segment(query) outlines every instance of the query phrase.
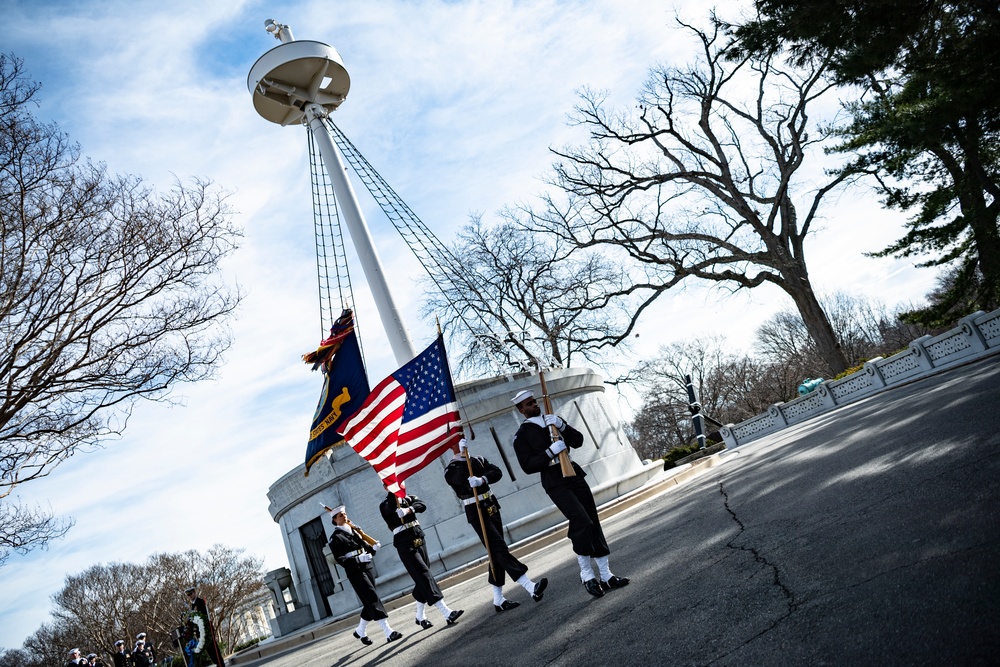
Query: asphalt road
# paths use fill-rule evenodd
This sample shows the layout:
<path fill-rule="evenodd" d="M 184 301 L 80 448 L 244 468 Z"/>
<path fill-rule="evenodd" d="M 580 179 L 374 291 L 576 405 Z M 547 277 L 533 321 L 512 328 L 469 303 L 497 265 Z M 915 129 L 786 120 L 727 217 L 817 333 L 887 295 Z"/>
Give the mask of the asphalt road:
<path fill-rule="evenodd" d="M 507 597 L 523 602 L 520 608 L 496 615 L 485 580 L 468 581 L 445 590 L 448 605 L 467 611 L 459 623 L 448 628 L 432 609 L 433 629 L 421 630 L 414 624 L 412 604 L 391 613 L 390 622 L 407 636 L 401 641 L 386 645 L 376 624 L 368 627 L 375 645 L 365 648 L 348 631 L 253 664 L 271 667 L 397 666 L 606 665 L 986 665 L 1000 662 L 1000 355 L 840 409 L 728 453 L 725 464 L 605 522 L 614 573 L 632 578 L 632 585 L 595 600 L 584 592 L 568 539 L 525 557 L 532 577 L 549 577 L 545 599 L 535 605 L 520 587 L 507 583 Z"/>

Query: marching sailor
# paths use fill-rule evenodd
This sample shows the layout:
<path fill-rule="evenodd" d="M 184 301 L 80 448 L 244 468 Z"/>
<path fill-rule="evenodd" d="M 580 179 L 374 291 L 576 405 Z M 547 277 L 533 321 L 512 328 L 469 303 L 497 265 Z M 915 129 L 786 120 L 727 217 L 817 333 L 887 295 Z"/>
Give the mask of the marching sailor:
<path fill-rule="evenodd" d="M 508 574 L 531 595 L 535 602 L 540 602 L 548 582 L 545 577 L 533 582 L 527 575 L 528 567 L 511 554 L 503 536 L 503 523 L 500 511 L 500 503 L 490 489 L 490 484 L 498 482 L 503 476 L 500 469 L 483 457 L 468 457 L 467 442 L 464 438 L 459 441 L 459 451 L 445 469 L 445 479 L 465 506 L 467 520 L 487 548 L 490 558 L 488 581 L 492 588 L 495 611 L 499 613 L 518 607 L 521 603 L 505 599 L 502 588 Z M 483 525 L 480 524 L 480 513 L 477 509 L 477 499 L 482 516 Z M 485 537 L 482 531 L 485 524 Z M 471 466 L 472 474 L 468 474 Z"/>
<path fill-rule="evenodd" d="M 426 504 L 414 495 L 399 499 L 391 491 L 387 491 L 387 495 L 378 508 L 387 526 L 393 533 L 393 544 L 397 551 L 400 559 L 414 583 L 412 595 L 416 601 L 416 624 L 425 629 L 430 628 L 434 625 L 425 617 L 425 609 L 428 604 L 433 605 L 442 615 L 449 626 L 455 624 L 464 611 L 450 609 L 444 601 L 444 596 L 430 570 L 425 535 L 415 514 L 426 511 Z"/>
<path fill-rule="evenodd" d="M 525 418 L 514 437 L 513 447 L 521 468 L 528 474 L 539 473 L 542 486 L 557 507 L 568 520 L 568 534 L 578 561 L 581 579 L 587 592 L 596 597 L 601 597 L 609 590 L 625 587 L 630 579 L 616 576 L 611 572 L 608 562 L 610 550 L 602 530 L 593 494 L 584 479 L 585 473 L 577 463 L 571 463 L 576 475 L 564 477 L 559 466 L 559 454 L 568 448 L 580 448 L 584 442 L 582 434 L 556 415 L 542 413 L 532 391 L 523 389 L 512 398 L 512 402 Z M 550 427 L 557 429 L 560 437 L 553 439 Z M 598 574 L 594 574 L 591 559 L 598 565 Z"/>
<path fill-rule="evenodd" d="M 372 640 L 367 636 L 366 629 L 369 621 L 377 621 L 382 629 L 388 643 L 402 639 L 403 635 L 391 628 L 388 622 L 388 616 L 375 588 L 375 579 L 372 563 L 373 557 L 381 544 L 370 537 L 348 520 L 345 506 L 341 505 L 331 510 L 334 529 L 329 541 L 329 545 L 336 560 L 345 570 L 349 581 L 362 604 L 359 626 L 353 634 L 365 645 L 372 645 Z"/>

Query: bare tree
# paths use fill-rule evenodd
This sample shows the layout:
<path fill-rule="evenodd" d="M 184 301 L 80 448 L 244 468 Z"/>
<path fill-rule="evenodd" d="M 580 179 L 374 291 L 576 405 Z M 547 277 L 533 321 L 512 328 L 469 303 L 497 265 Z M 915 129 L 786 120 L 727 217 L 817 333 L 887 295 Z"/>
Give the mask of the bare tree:
<path fill-rule="evenodd" d="M 21 649 L 13 649 L 5 650 L 0 647 L 0 667 L 35 667 L 40 664 L 32 659 L 28 652 Z"/>
<path fill-rule="evenodd" d="M 821 300 L 840 341 L 846 359 L 852 367 L 877 356 L 886 356 L 909 344 L 914 339 L 931 331 L 925 327 L 900 320 L 901 311 L 892 312 L 880 301 L 841 292 L 837 292 Z M 795 370 L 800 378 L 825 376 L 825 365 L 808 333 L 801 316 L 794 311 L 786 310 L 777 313 L 762 324 L 756 333 L 755 351 L 766 363 Z"/>
<path fill-rule="evenodd" d="M 73 643 L 74 638 L 70 629 L 59 623 L 43 623 L 35 632 L 26 639 L 23 645 L 23 650 L 29 655 L 29 665 L 46 667 L 66 664 L 69 649 L 78 647 L 82 649 L 83 647 Z"/>
<path fill-rule="evenodd" d="M 138 632 L 147 632 L 156 647 L 160 648 L 158 640 L 165 636 L 161 633 L 157 633 L 143 623 L 138 612 L 143 599 L 156 583 L 149 568 L 131 563 L 113 563 L 106 565 L 95 565 L 78 574 L 66 576 L 65 587 L 53 596 L 53 616 L 56 626 L 70 629 L 67 650 L 73 646 L 85 645 L 91 651 L 109 654 L 114 651 L 114 642 L 119 639 L 130 643 Z"/>
<path fill-rule="evenodd" d="M 265 590 L 263 583 L 263 560 L 256 558 L 243 556 L 243 550 L 215 544 L 200 561 L 199 594 L 206 600 L 211 620 L 215 626 L 220 649 L 225 652 L 233 652 L 240 637 L 241 627 L 240 616 L 248 604 L 258 599 Z"/>
<path fill-rule="evenodd" d="M 105 655 L 109 664 L 115 641 L 121 639 L 129 642 L 140 632 L 145 632 L 160 656 L 179 655 L 179 649 L 170 645 L 171 631 L 179 626 L 189 606 L 184 590 L 197 583 L 200 595 L 206 600 L 221 649 L 233 650 L 239 635 L 240 614 L 264 592 L 262 558 L 244 555 L 244 549 L 215 545 L 205 553 L 194 551 L 153 554 L 144 564 L 126 563 L 97 564 L 78 574 L 67 576 L 64 588 L 53 596 L 53 622 L 43 624 L 24 645 L 30 654 L 40 650 L 63 656 L 71 647 L 82 646 Z"/>
<path fill-rule="evenodd" d="M 57 518 L 48 510 L 38 507 L 29 507 L 19 503 L 3 504 L 4 500 L 0 500 L 0 566 L 2 566 L 12 552 L 25 553 L 36 547 L 44 547 L 52 540 L 63 536 L 75 522 L 69 518 Z"/>
<path fill-rule="evenodd" d="M 663 346 L 655 357 L 639 364 L 630 374 L 643 393 L 644 400 L 630 427 L 637 451 L 645 458 L 659 458 L 674 448 L 690 445 L 694 435 L 684 376 L 691 374 L 704 413 L 722 423 L 737 423 L 764 411 L 771 405 L 797 398 L 798 387 L 804 379 L 821 376 L 824 367 L 799 315 L 792 311 L 780 311 L 768 320 L 757 330 L 754 355 L 733 351 L 721 336 Z M 890 354 L 927 332 L 920 327 L 902 322 L 899 318 L 900 309 L 891 311 L 879 301 L 839 292 L 822 300 L 849 360 L 855 365 L 876 356 Z"/>
<path fill-rule="evenodd" d="M 90 449 L 122 433 L 135 403 L 140 399 L 169 400 L 169 390 L 177 383 L 208 378 L 230 342 L 225 324 L 242 297 L 222 282 L 219 262 L 235 250 L 240 233 L 232 224 L 225 196 L 200 179 L 160 194 L 135 177 L 109 175 L 104 167 L 80 160 L 79 151 L 56 126 L 40 123 L 30 111 L 39 85 L 26 78 L 16 57 L 0 55 L 0 326 L 0 540 L 0 561 L 12 551 L 43 545 L 70 524 L 55 525 L 48 514 L 24 506 L 11 494 L 19 485 L 46 475 L 76 452 Z M 24 521 L 33 512 L 36 522 Z"/>
<path fill-rule="evenodd" d="M 579 358 L 596 361 L 595 351 L 608 344 L 627 320 L 626 305 L 630 288 L 623 286 L 623 271 L 597 254 L 577 251 L 558 238 L 530 233 L 508 218 L 493 226 L 486 226 L 477 215 L 460 233 L 452 253 L 462 261 L 462 275 L 428 292 L 424 313 L 438 313 L 449 331 L 465 343 L 460 367 L 472 370 L 522 368 L 537 359 L 546 365 L 564 367 Z"/>
<path fill-rule="evenodd" d="M 608 109 L 601 94 L 585 90 L 574 121 L 589 130 L 591 140 L 585 146 L 553 151 L 562 160 L 555 165 L 554 183 L 568 195 L 564 202 L 549 194 L 540 210 L 522 209 L 522 225 L 547 230 L 580 248 L 604 248 L 643 269 L 639 283 L 659 294 L 692 277 L 736 289 L 774 284 L 790 296 L 829 371 L 835 374 L 848 366 L 834 331 L 812 289 L 803 247 L 825 197 L 852 177 L 845 173 L 830 176 L 817 185 L 806 179 L 816 177 L 819 167 L 808 162 L 826 136 L 810 123 L 809 109 L 830 90 L 823 63 L 795 68 L 771 58 L 743 58 L 729 62 L 719 34 L 680 24 L 695 36 L 700 47 L 699 63 L 688 68 L 660 67 L 653 70 L 634 114 Z"/>
<path fill-rule="evenodd" d="M 746 399 L 750 386 L 761 373 L 761 368 L 752 358 L 732 352 L 722 337 L 707 337 L 693 341 L 662 346 L 657 356 L 640 364 L 633 373 L 643 392 L 644 401 L 631 426 L 637 450 L 642 458 L 658 459 L 674 448 L 689 445 L 695 436 L 686 385 L 686 375 L 692 376 L 697 397 L 705 414 L 722 423 L 738 422 L 754 414 Z"/>

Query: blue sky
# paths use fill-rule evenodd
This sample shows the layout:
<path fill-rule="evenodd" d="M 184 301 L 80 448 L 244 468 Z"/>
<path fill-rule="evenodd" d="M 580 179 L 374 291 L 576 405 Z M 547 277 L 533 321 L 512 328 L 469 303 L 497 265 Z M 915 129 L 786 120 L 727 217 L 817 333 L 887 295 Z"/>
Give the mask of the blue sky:
<path fill-rule="evenodd" d="M 582 86 L 608 90 L 614 102 L 628 106 L 654 63 L 690 61 L 688 42 L 670 28 L 675 9 L 688 19 L 704 18 L 701 3 L 651 3 L 646 0 L 421 1 L 183 2 L 172 0 L 65 2 L 0 0 L 6 25 L 3 48 L 24 59 L 27 72 L 43 84 L 39 117 L 54 120 L 92 158 L 115 172 L 139 174 L 158 187 L 168 188 L 174 177 L 208 176 L 228 192 L 248 237 L 225 269 L 249 294 L 234 328 L 235 343 L 217 380 L 177 389 L 178 406 L 148 405 L 137 410 L 123 438 L 94 453 L 76 456 L 50 476 L 21 488 L 21 498 L 77 519 L 68 537 L 27 556 L 13 556 L 0 571 L 0 646 L 16 647 L 49 616 L 50 596 L 61 588 L 65 576 L 99 562 L 141 561 L 154 552 L 205 549 L 218 541 L 264 557 L 268 570 L 286 565 L 279 529 L 267 514 L 268 485 L 302 462 L 308 428 L 322 380 L 298 360 L 320 340 L 305 130 L 269 124 L 254 113 L 245 76 L 257 57 L 277 44 L 262 28 L 268 17 L 290 25 L 297 38 L 323 41 L 338 48 L 352 77 L 351 92 L 333 119 L 417 214 L 442 238 L 448 238 L 475 212 L 490 217 L 505 205 L 528 201 L 545 188 L 543 178 L 552 158 L 547 149 L 582 139 L 565 121 Z M 874 292 L 889 304 L 922 298 L 934 276 L 902 262 L 861 257 L 899 236 L 900 220 L 856 193 L 840 197 L 809 247 L 811 276 L 818 291 Z M 762 320 L 791 301 L 772 289 L 736 296 L 691 285 L 663 300 L 644 320 L 633 354 L 647 357 L 661 344 L 722 331 L 744 345 Z M 418 349 L 434 336 L 433 323 L 419 320 L 419 266 L 388 223 L 367 203 L 373 236 Z M 396 369 L 384 340 L 369 326 L 365 348 L 373 382 Z M 355 278 L 361 321 L 376 318 Z"/>

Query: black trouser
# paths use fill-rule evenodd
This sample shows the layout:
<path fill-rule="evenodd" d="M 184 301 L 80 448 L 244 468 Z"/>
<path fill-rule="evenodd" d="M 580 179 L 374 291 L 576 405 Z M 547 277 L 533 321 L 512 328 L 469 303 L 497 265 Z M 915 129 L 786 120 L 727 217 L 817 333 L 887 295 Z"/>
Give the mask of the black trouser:
<path fill-rule="evenodd" d="M 608 556 L 610 551 L 601 527 L 596 504 L 589 486 L 582 477 L 567 477 L 562 479 L 546 491 L 556 506 L 569 521 L 568 536 L 572 543 L 574 552 L 579 555 L 594 557 Z"/>
<path fill-rule="evenodd" d="M 416 547 L 411 545 L 396 547 L 400 559 L 415 585 L 412 594 L 416 601 L 427 604 L 433 604 L 443 599 L 443 595 L 429 568 L 429 558 L 425 544 Z"/>
<path fill-rule="evenodd" d="M 362 604 L 361 619 L 368 621 L 373 621 L 387 618 L 387 614 L 376 590 L 373 571 L 369 563 L 358 563 L 354 565 L 345 565 L 346 574 L 351 585 Z"/>
<path fill-rule="evenodd" d="M 515 581 L 528 572 L 528 567 L 515 558 L 510 552 L 505 542 L 503 534 L 503 525 L 499 506 L 492 502 L 487 501 L 479 503 L 486 528 L 486 537 L 484 538 L 475 504 L 466 505 L 467 518 L 482 542 L 487 546 L 492 564 L 489 570 L 488 580 L 491 585 L 503 586 L 506 580 L 505 573 L 510 575 Z"/>

